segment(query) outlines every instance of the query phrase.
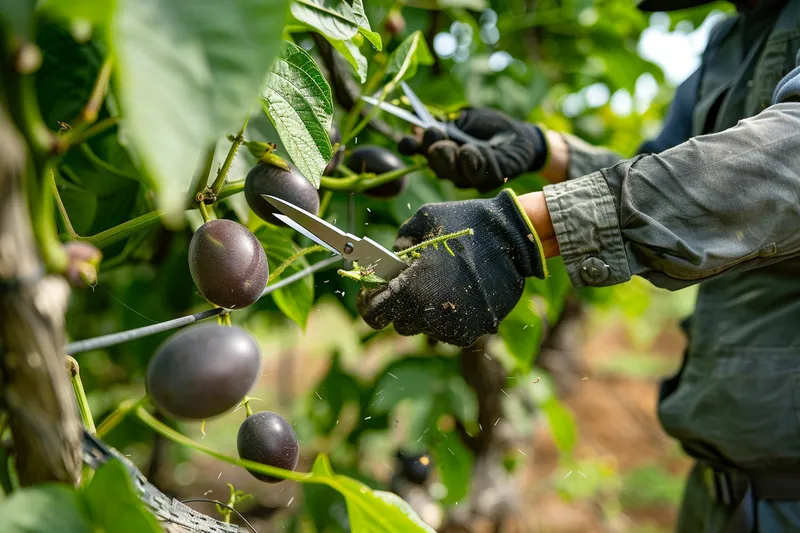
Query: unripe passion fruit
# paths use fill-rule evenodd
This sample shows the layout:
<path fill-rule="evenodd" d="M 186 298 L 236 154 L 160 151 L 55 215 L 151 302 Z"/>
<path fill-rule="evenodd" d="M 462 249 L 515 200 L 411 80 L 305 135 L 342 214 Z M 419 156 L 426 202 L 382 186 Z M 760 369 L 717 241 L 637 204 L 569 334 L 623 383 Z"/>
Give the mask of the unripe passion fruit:
<path fill-rule="evenodd" d="M 346 163 L 348 168 L 357 173 L 369 173 L 380 174 L 404 168 L 406 164 L 393 152 L 383 147 L 370 145 L 357 148 L 352 151 Z M 401 193 L 407 185 L 407 175 L 388 183 L 363 191 L 366 195 L 378 198 L 391 198 Z"/>
<path fill-rule="evenodd" d="M 261 367 L 260 349 L 254 338 L 241 328 L 211 324 L 193 326 L 173 335 L 160 345 L 148 365 L 146 377 L 146 390 L 153 404 L 164 413 L 177 419 L 200 420 L 217 416 L 235 407 L 246 395 L 257 380 Z"/>
<path fill-rule="evenodd" d="M 296 435 L 292 427 L 284 418 L 273 412 L 261 411 L 248 416 L 239 428 L 237 440 L 238 453 L 241 458 L 268 465 L 288 470 L 294 470 L 297 465 L 299 454 L 299 448 Z M 251 471 L 253 476 L 262 481 L 275 484 L 283 479 Z"/>
<path fill-rule="evenodd" d="M 189 265 L 191 275 L 200 293 L 213 304 L 229 309 L 241 309 L 254 303 L 261 295 L 268 281 L 268 265 L 265 252 L 260 242 L 247 228 L 234 221 L 221 219 L 207 222 L 196 231 L 189 245 Z"/>
<path fill-rule="evenodd" d="M 336 151 L 322 174 L 329 177 L 342 161 L 344 152 L 343 149 L 345 147 L 340 146 Z M 328 133 L 330 138 L 331 145 L 333 146 L 341 142 L 341 135 L 337 125 L 332 125 Z"/>
<path fill-rule="evenodd" d="M 248 173 L 245 183 L 245 197 L 250 207 L 260 218 L 270 223 L 281 226 L 286 225 L 272 215 L 278 211 L 260 195 L 270 195 L 279 198 L 313 214 L 317 214 L 320 202 L 318 192 L 314 187 L 294 166 L 289 163 L 290 172 L 269 163 L 259 163 Z"/>

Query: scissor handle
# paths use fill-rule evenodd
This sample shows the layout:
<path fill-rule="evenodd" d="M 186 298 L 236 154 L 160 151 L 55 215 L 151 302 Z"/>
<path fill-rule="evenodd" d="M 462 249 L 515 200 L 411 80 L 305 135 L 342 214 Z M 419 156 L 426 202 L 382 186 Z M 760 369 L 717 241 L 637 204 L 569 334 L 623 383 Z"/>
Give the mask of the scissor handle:
<path fill-rule="evenodd" d="M 443 125 L 445 134 L 451 139 L 463 144 L 471 144 L 488 148 L 493 146 L 487 141 L 475 138 L 461 130 L 452 123 L 443 123 Z"/>

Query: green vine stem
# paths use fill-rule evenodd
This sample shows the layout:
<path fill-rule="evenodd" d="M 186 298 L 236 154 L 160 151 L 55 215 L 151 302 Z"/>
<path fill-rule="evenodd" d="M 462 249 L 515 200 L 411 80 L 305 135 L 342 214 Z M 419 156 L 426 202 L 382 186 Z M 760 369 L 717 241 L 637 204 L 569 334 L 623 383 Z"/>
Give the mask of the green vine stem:
<path fill-rule="evenodd" d="M 205 454 L 230 464 L 242 467 L 266 475 L 302 482 L 321 482 L 312 480 L 312 474 L 290 471 L 243 459 L 234 458 L 212 449 L 193 440 L 159 421 L 140 405 L 134 410 L 138 419 L 153 430 L 176 443 Z"/>
<path fill-rule="evenodd" d="M 243 123 L 237 135 L 233 141 L 225 160 L 212 185 L 211 190 L 214 196 L 218 196 L 223 186 L 229 170 L 232 164 L 236 154 L 240 146 L 244 140 L 244 132 L 247 126 L 249 119 L 248 117 Z"/>
<path fill-rule="evenodd" d="M 89 127 L 80 131 L 74 131 L 67 135 L 60 138 L 58 144 L 57 150 L 61 154 L 65 153 L 71 148 L 82 144 L 88 140 L 114 127 L 119 123 L 119 117 L 109 117 Z"/>
<path fill-rule="evenodd" d="M 325 247 L 318 245 L 314 245 L 300 250 L 288 258 L 276 269 L 269 275 L 268 282 L 271 282 L 278 278 L 288 267 L 303 256 L 313 253 L 326 251 Z"/>
<path fill-rule="evenodd" d="M 104 99 L 108 89 L 113 67 L 113 60 L 111 56 L 108 56 L 103 63 L 96 79 L 92 92 L 88 101 L 82 110 L 79 120 L 87 124 L 91 124 L 96 121 Z"/>
<path fill-rule="evenodd" d="M 329 206 L 333 196 L 333 191 L 329 190 L 325 190 L 321 196 L 320 205 L 317 214 L 318 217 L 323 218 Z"/>
<path fill-rule="evenodd" d="M 369 174 L 355 174 L 342 178 L 321 177 L 320 188 L 330 191 L 343 192 L 361 192 L 393 181 L 413 172 L 427 168 L 428 164 L 423 161 L 403 168 L 377 175 Z"/>
<path fill-rule="evenodd" d="M 208 223 L 211 219 L 208 209 L 203 201 L 198 201 L 198 207 L 202 216 L 204 223 Z"/>
<path fill-rule="evenodd" d="M 103 438 L 106 435 L 128 416 L 131 412 L 140 407 L 148 401 L 146 396 L 139 398 L 130 398 L 120 403 L 120 405 L 97 426 L 96 434 L 99 438 Z"/>
<path fill-rule="evenodd" d="M 58 221 L 63 225 L 69 239 L 77 239 L 78 235 L 75 231 L 62 200 L 58 191 L 54 172 L 50 171 L 50 185 L 52 189 L 52 193 L 56 201 Z"/>
<path fill-rule="evenodd" d="M 62 236 L 69 240 L 77 240 L 90 243 L 100 249 L 111 245 L 149 228 L 159 223 L 163 214 L 159 209 L 147 213 L 91 236 L 72 235 L 68 232 Z M 244 179 L 224 185 L 217 199 L 225 198 L 244 191 Z M 55 189 L 56 202 L 63 206 L 57 189 Z M 192 202 L 187 209 L 195 209 L 200 207 L 196 202 Z M 58 214 L 66 219 L 69 220 L 66 210 Z"/>

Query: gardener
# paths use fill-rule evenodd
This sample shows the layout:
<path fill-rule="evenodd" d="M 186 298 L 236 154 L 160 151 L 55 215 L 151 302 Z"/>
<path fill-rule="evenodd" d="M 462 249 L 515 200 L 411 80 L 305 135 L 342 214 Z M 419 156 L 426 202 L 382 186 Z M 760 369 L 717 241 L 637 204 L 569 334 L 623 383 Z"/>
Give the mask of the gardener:
<path fill-rule="evenodd" d="M 681 370 L 662 384 L 658 411 L 662 425 L 698 461 L 688 480 L 677 528 L 680 533 L 725 532 L 800 532 L 800 184 L 800 0 L 763 0 L 738 3 L 738 14 L 714 27 L 699 69 L 679 87 L 660 136 L 640 147 L 640 155 L 628 160 L 566 134 L 547 131 L 488 110 L 466 109 L 454 124 L 475 137 L 494 140 L 494 149 L 456 144 L 437 130 L 426 130 L 421 138 L 402 140 L 401 152 L 423 152 L 440 178 L 487 193 L 523 172 L 538 171 L 554 184 L 518 197 L 506 189 L 493 199 L 424 205 L 399 231 L 396 246 L 402 249 L 434 235 L 472 227 L 476 234 L 450 242 L 455 258 L 442 249 L 427 251 L 387 287 L 362 291 L 358 298 L 361 315 L 374 329 L 393 325 L 403 335 L 425 333 L 447 343 L 468 347 L 481 335 L 494 332 L 521 297 L 525 277 L 547 277 L 544 258 L 560 254 L 574 287 L 614 285 L 640 275 L 659 287 L 676 290 L 701 282 L 695 315 L 683 325 L 690 339 Z M 643 0 L 638 7 L 647 11 L 676 9 L 709 2 Z"/>

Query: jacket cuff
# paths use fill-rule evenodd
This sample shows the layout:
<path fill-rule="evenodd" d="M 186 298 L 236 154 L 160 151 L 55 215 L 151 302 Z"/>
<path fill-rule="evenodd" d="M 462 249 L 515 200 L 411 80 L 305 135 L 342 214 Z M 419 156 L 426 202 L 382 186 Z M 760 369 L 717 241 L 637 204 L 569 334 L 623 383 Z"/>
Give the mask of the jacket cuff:
<path fill-rule="evenodd" d="M 605 168 L 609 168 L 623 159 L 621 155 L 608 149 L 594 146 L 573 135 L 565 133 L 561 133 L 561 135 L 567 145 L 568 149 L 567 180 L 577 179 Z"/>
<path fill-rule="evenodd" d="M 544 195 L 553 224 L 561 255 L 572 284 L 577 288 L 588 286 L 607 286 L 629 281 L 631 275 L 619 225 L 619 218 L 608 185 L 600 172 L 595 172 L 584 177 L 544 187 Z"/>

